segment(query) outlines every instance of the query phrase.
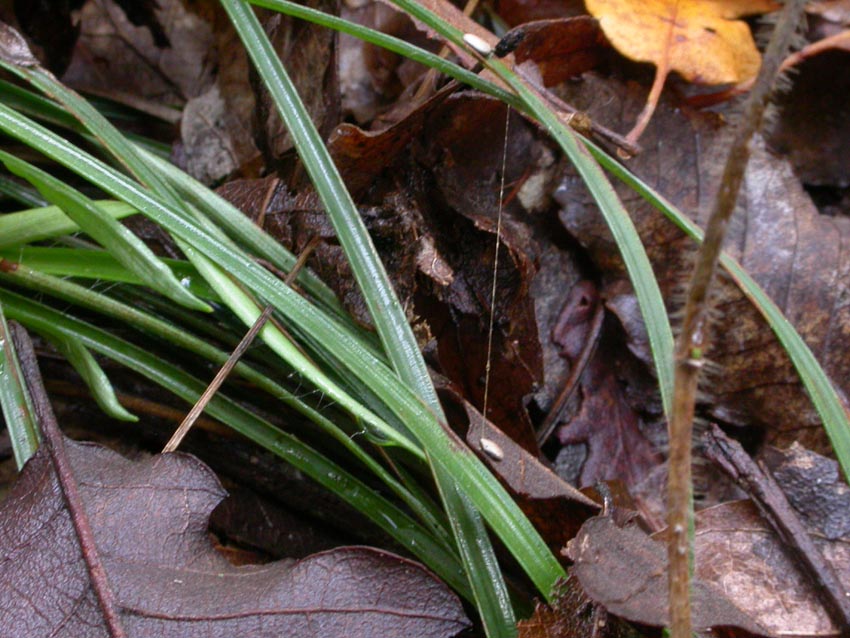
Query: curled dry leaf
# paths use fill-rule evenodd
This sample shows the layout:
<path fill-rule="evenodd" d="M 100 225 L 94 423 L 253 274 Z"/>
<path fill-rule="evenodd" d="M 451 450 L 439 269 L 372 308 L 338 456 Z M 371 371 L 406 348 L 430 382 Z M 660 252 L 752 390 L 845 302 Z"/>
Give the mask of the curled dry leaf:
<path fill-rule="evenodd" d="M 525 24 L 510 32 L 522 38 L 513 53 L 518 66 L 530 60 L 537 66 L 545 86 L 555 85 L 596 67 L 601 61 L 609 45 L 599 27 L 598 21 L 587 16 L 547 20 L 542 20 Z"/>
<path fill-rule="evenodd" d="M 467 421 L 466 442 L 501 480 L 552 549 L 557 552 L 574 536 L 583 522 L 600 508 L 598 504 L 569 484 L 490 422 L 484 420 L 479 412 L 459 396 L 453 394 L 450 399 L 463 410 Z M 449 398 L 445 390 L 441 395 L 443 399 Z"/>
<path fill-rule="evenodd" d="M 363 548 L 342 548 L 315 555 L 294 563 L 277 562 L 262 566 L 234 567 L 212 548 L 207 535 L 207 518 L 224 493 L 215 476 L 195 458 L 180 454 L 158 456 L 134 463 L 99 445 L 66 442 L 68 457 L 119 612 L 121 624 L 130 636 L 190 638 L 213 635 L 276 636 L 451 636 L 468 626 L 458 599 L 443 585 L 416 563 L 384 552 Z M 0 508 L 0 613 L 5 635 L 12 637 L 55 636 L 90 638 L 108 635 L 82 556 L 78 539 L 50 461 L 42 448 L 24 469 L 18 482 Z"/>

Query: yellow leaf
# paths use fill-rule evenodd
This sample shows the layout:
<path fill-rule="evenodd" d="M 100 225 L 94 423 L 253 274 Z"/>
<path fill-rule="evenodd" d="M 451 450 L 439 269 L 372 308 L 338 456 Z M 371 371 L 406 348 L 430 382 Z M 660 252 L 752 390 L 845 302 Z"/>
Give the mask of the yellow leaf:
<path fill-rule="evenodd" d="M 687 81 L 703 84 L 738 83 L 756 76 L 760 65 L 760 55 L 754 44 L 748 24 L 736 18 L 773 11 L 779 6 L 774 0 L 586 0 L 586 6 L 590 14 L 598 18 L 602 29 L 615 48 L 627 57 L 637 61 L 654 63 L 661 68 L 678 71 Z"/>

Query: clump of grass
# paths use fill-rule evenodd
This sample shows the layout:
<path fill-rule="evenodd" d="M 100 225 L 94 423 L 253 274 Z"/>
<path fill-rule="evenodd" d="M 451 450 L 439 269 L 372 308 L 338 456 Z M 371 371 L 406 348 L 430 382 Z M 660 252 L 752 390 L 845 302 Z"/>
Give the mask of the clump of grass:
<path fill-rule="evenodd" d="M 526 517 L 487 469 L 450 431 L 408 323 L 355 207 L 281 63 L 274 54 L 250 7 L 241 0 L 222 1 L 293 137 L 298 153 L 335 227 L 378 330 L 379 345 L 348 318 L 325 284 L 307 270 L 297 275 L 304 296 L 257 262 L 262 258 L 286 274 L 297 260 L 222 199 L 157 156 L 155 146 L 142 145 L 119 132 L 92 106 L 32 63 L 2 65 L 42 95 L 5 83 L 0 84 L 0 130 L 46 156 L 114 199 L 106 202 L 91 202 L 73 188 L 14 156 L 2 153 L 0 160 L 55 206 L 28 209 L 0 218 L 2 256 L 0 310 L 66 350 L 70 360 L 105 398 L 111 390 L 92 353 L 119 362 L 193 404 L 206 384 L 167 360 L 80 318 L 76 308 L 121 321 L 126 328 L 163 341 L 220 366 L 228 357 L 200 328 L 196 318 L 214 307 L 224 306 L 248 328 L 268 305 L 286 331 L 267 324 L 258 335 L 273 353 L 259 365 L 249 359 L 235 366 L 234 373 L 308 418 L 348 453 L 352 467 L 378 477 L 392 496 L 383 496 L 321 451 L 286 433 L 221 392 L 209 402 L 207 413 L 276 454 L 355 506 L 475 606 L 488 636 L 515 636 L 515 612 L 487 530 L 497 535 L 546 600 L 564 571 Z M 638 234 L 604 171 L 623 181 L 699 242 L 701 233 L 687 218 L 605 153 L 564 124 L 552 107 L 500 60 L 485 60 L 508 90 L 401 40 L 283 0 L 255 0 L 255 4 L 343 31 L 423 63 L 494 96 L 540 122 L 576 166 L 618 243 L 647 326 L 665 412 L 671 415 L 674 371 L 673 336 L 657 283 Z M 842 468 L 850 468 L 847 419 L 836 393 L 809 350 L 767 297 L 730 257 L 720 259 L 763 313 L 792 358 L 835 444 Z M 137 211 L 173 237 L 187 259 L 165 262 L 125 235 L 117 218 Z M 464 34 L 413 0 L 396 0 L 397 6 L 460 47 Z M 174 301 L 166 317 L 123 302 L 117 293 L 140 285 Z M 82 248 L 30 247 L 31 243 L 76 232 L 82 227 L 100 246 Z M 41 125 L 38 120 L 82 134 L 99 150 L 98 158 Z M 296 390 L 308 385 L 334 404 L 333 420 L 316 403 Z M 4 387 L 11 375 L 0 375 L 0 397 L 5 408 L 22 400 L 14 387 Z M 109 293 L 93 291 L 86 281 L 113 280 L 118 286 Z M 26 442 L 26 421 L 7 420 L 14 435 Z M 62 301 L 61 310 L 34 299 L 44 296 Z M 14 354 L 4 350 L 3 365 L 12 365 Z M 35 443 L 20 446 L 22 462 Z M 439 498 L 434 499 L 431 482 L 420 477 L 431 474 Z M 103 403 L 117 415 L 121 407 Z"/>

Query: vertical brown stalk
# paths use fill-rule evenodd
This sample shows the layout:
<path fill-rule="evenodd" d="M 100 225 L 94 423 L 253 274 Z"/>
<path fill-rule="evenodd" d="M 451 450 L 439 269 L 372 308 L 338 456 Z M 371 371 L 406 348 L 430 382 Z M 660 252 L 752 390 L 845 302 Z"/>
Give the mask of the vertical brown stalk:
<path fill-rule="evenodd" d="M 668 492 L 670 627 L 671 638 L 691 638 L 690 587 L 690 544 L 689 531 L 691 520 L 691 444 L 695 398 L 703 357 L 708 345 L 709 315 L 709 292 L 713 282 L 728 223 L 734 210 L 750 154 L 749 144 L 753 136 L 761 127 L 766 106 L 782 61 L 802 16 L 805 0 L 787 0 L 763 59 L 761 69 L 746 103 L 736 139 L 729 152 L 720 187 L 706 230 L 688 288 L 683 324 L 675 349 L 675 374 L 673 408 L 669 426 L 670 446 Z"/>

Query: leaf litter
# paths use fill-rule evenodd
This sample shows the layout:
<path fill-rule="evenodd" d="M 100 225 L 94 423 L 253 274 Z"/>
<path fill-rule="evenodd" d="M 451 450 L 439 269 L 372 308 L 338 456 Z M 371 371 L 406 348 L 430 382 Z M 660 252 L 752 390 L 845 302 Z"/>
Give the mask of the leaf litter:
<path fill-rule="evenodd" d="M 583 450 L 568 472 L 583 486 L 599 480 L 625 481 L 650 527 L 663 509 L 656 486 L 664 449 L 658 397 L 654 395 L 644 331 L 612 242 L 578 181 L 539 131 L 516 117 L 512 120 L 501 263 L 494 375 L 497 399 L 484 430 L 468 430 L 492 468 L 519 495 L 570 493 L 548 477 L 530 485 L 522 467 L 549 476 L 534 435 L 579 352 L 549 338 L 571 284 L 593 280 L 604 300 L 605 324 L 598 350 L 579 381 L 579 393 L 558 419 L 557 442 L 543 448 L 550 459 L 565 449 Z M 502 106 L 461 89 L 407 107 L 420 69 L 398 67 L 398 59 L 374 57 L 358 78 L 334 78 L 326 65 L 298 72 L 335 157 L 360 205 L 433 366 L 448 377 L 465 410 L 453 423 L 463 431 L 480 402 L 489 277 L 498 189 L 493 177 L 500 162 Z M 173 76 L 167 51 L 152 49 L 145 64 L 164 72 L 167 84 L 142 92 L 186 102 L 178 159 L 210 182 L 229 174 L 257 175 L 257 147 L 286 180 L 229 182 L 221 191 L 245 210 L 263 211 L 256 221 L 296 251 L 314 235 L 323 239 L 312 263 L 364 324 L 369 321 L 340 251 L 312 193 L 292 166 L 284 131 L 270 119 L 251 122 L 254 94 L 244 61 L 222 61 L 217 75 L 191 61 L 186 78 Z M 794 322 L 836 383 L 846 392 L 845 297 L 844 217 L 821 218 L 788 164 L 761 145 L 750 167 L 730 248 Z M 759 527 L 749 505 L 729 504 L 704 512 L 698 534 L 698 576 L 705 581 L 706 614 L 752 633 L 812 630 L 811 635 L 835 635 L 817 602 L 805 597 L 805 580 L 782 581 L 793 573 L 772 533 Z M 746 428 L 756 440 L 783 446 L 797 442 L 826 454 L 829 447 L 792 368 L 765 324 L 730 282 L 723 282 L 716 303 L 721 312 L 715 360 L 721 371 L 707 383 L 702 412 L 732 428 Z M 565 20 L 583 10 L 576 3 L 502 2 L 507 24 L 531 22 L 514 56 L 528 75 L 557 86 L 558 95 L 614 129 L 636 119 L 646 95 L 631 78 L 619 79 L 618 63 L 591 19 Z M 447 591 L 418 567 L 388 554 L 360 549 L 337 550 L 306 559 L 300 568 L 284 563 L 233 571 L 207 549 L 206 518 L 221 489 L 195 462 L 179 456 L 132 464 L 95 447 L 69 445 L 82 477 L 96 458 L 125 476 L 162 463 L 179 476 L 199 472 L 211 481 L 192 488 L 194 529 L 183 557 L 236 580 L 295 585 L 314 567 L 353 580 L 373 573 L 397 590 L 401 572 L 417 574 L 417 587 L 433 587 L 444 608 L 460 609 Z M 548 510 L 549 523 L 570 515 L 564 538 L 586 525 L 573 540 L 574 575 L 563 600 L 593 592 L 570 609 L 596 619 L 601 608 L 639 623 L 663 624 L 665 611 L 629 595 L 612 600 L 615 585 L 646 588 L 663 568 L 660 562 L 635 563 L 636 552 L 654 552 L 652 539 L 633 525 L 628 532 L 571 504 L 567 510 Z M 700 221 L 716 191 L 719 160 L 731 131 L 719 116 L 691 111 L 665 96 L 642 138 L 643 149 L 627 166 Z M 624 191 L 672 310 L 689 259 L 689 244 L 671 224 Z M 781 151 L 793 146 L 793 165 L 814 184 L 846 186 L 841 158 L 825 163 L 807 134 L 794 138 L 799 123 L 827 122 L 805 112 L 781 124 L 770 140 Z M 117 565 L 119 601 L 144 601 L 143 579 L 121 560 L 122 543 L 104 552 L 108 571 Z M 842 499 L 818 495 L 798 501 L 824 503 L 814 520 L 833 521 L 829 560 L 843 565 Z M 325 65 L 336 43 L 311 27 L 283 20 L 279 28 L 292 36 L 278 47 L 290 51 L 300 34 L 320 47 L 310 60 Z M 342 101 L 368 130 L 344 123 L 325 99 L 336 94 L 338 81 L 343 87 L 370 86 L 370 95 L 360 104 Z M 168 564 L 140 530 L 134 529 L 138 551 L 159 575 Z M 594 587 L 591 581 L 630 564 L 636 579 Z M 217 19 L 199 12 L 201 35 L 185 36 L 186 45 L 210 48 L 203 24 Z M 218 137 L 221 154 L 193 160 L 193 153 Z M 475 30 L 451 8 L 430 3 L 465 31 Z M 601 547 L 600 556 L 613 560 L 599 567 L 576 547 Z M 562 33 L 578 31 L 582 50 L 564 50 Z M 380 23 L 410 34 L 382 4 Z M 211 622 L 216 608 L 190 605 L 201 623 Z M 202 578 L 193 584 L 192 602 L 214 589 Z M 707 77 L 702 53 L 684 76 Z M 448 613 L 438 621 L 457 632 L 465 621 Z M 25 502 L 24 507 L 52 507 L 59 518 L 63 508 L 44 495 L 45 503 Z M 38 469 L 41 483 L 51 484 L 43 458 L 22 479 Z M 72 64 L 67 79 L 84 86 L 87 76 Z M 728 589 L 739 567 L 747 576 L 740 589 Z M 549 631 L 563 616 L 540 621 L 539 631 Z M 378 113 L 396 107 L 400 109 L 382 124 Z M 228 604 L 237 605 L 241 595 L 231 586 Z M 179 601 L 166 611 L 176 617 L 184 612 Z M 112 505 L 96 505 L 97 523 Z M 150 496 L 168 488 L 144 483 Z M 591 635 L 592 627 L 585 622 L 575 635 Z M 610 549 L 619 542 L 625 553 L 616 559 Z M 222 124 L 216 131 L 203 127 L 204 120 Z M 580 341 L 587 324 L 573 326 Z M 163 534 L 183 538 L 164 523 Z M 728 598 L 750 613 L 738 615 Z M 539 286 L 547 276 L 559 286 Z M 816 93 L 818 80 L 801 94 Z M 659 41 L 637 30 L 638 39 Z M 744 558 L 767 560 L 751 565 Z"/>

